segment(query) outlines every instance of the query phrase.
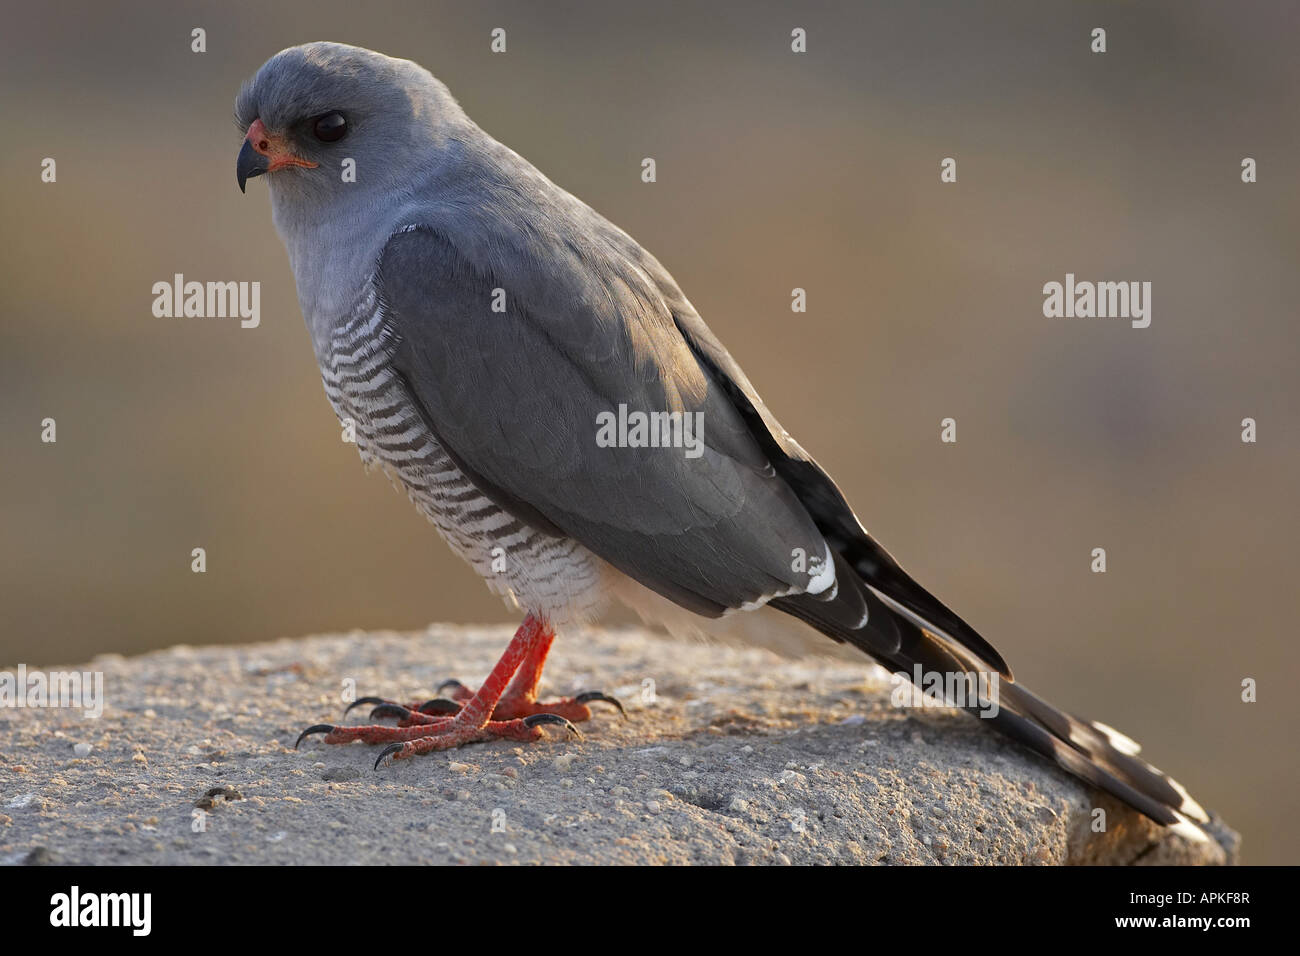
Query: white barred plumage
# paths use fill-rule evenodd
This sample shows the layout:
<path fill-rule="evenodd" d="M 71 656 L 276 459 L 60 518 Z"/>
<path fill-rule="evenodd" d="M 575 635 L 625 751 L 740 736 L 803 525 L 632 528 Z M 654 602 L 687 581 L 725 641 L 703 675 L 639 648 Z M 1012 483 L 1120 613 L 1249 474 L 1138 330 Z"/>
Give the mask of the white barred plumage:
<path fill-rule="evenodd" d="M 330 337 L 327 354 L 320 356 L 325 392 L 341 423 L 352 421 L 358 450 L 363 461 L 385 471 L 437 529 L 449 546 L 484 578 L 489 588 L 518 608 L 539 613 L 557 626 L 593 620 L 609 602 L 609 577 L 614 570 L 573 539 L 548 535 L 522 522 L 487 498 L 457 467 L 418 412 L 390 364 L 391 343 L 381 334 L 386 327 L 372 276 L 355 306 Z"/>

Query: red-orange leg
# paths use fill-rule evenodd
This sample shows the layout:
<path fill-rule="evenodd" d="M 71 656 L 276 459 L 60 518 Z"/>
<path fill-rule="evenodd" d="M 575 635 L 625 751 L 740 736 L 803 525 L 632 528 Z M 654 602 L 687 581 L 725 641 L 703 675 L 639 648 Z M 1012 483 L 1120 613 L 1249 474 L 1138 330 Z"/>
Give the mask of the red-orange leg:
<path fill-rule="evenodd" d="M 553 629 L 539 621 L 536 639 L 524 654 L 509 684 L 498 699 L 492 717 L 493 721 L 506 721 L 541 714 L 556 714 L 576 723 L 591 719 L 592 713 L 587 704 L 598 701 L 612 704 L 626 719 L 626 713 L 620 701 L 602 692 L 591 691 L 553 701 L 538 701 L 537 694 L 544 666 L 555 637 Z M 458 707 L 475 698 L 475 692 L 455 679 L 442 682 L 435 691 L 440 696 L 431 700 L 403 705 L 380 698 L 360 698 L 347 709 L 363 704 L 375 704 L 370 717 L 398 717 L 398 727 L 436 723 L 442 716 L 457 713 Z"/>
<path fill-rule="evenodd" d="M 389 742 L 376 761 L 376 767 L 387 757 L 401 759 L 474 742 L 498 738 L 536 740 L 544 736 L 540 726 L 547 724 L 561 724 L 580 738 L 579 731 L 561 714 L 542 712 L 501 720 L 493 720 L 494 711 L 509 681 L 545 635 L 548 650 L 553 636 L 548 625 L 529 613 L 481 688 L 468 699 L 454 716 L 436 716 L 410 711 L 404 722 L 407 726 L 392 727 L 377 725 L 342 727 L 321 724 L 310 727 L 299 737 L 295 747 L 311 733 L 325 733 L 324 742 L 330 744 L 360 740 L 367 743 Z"/>

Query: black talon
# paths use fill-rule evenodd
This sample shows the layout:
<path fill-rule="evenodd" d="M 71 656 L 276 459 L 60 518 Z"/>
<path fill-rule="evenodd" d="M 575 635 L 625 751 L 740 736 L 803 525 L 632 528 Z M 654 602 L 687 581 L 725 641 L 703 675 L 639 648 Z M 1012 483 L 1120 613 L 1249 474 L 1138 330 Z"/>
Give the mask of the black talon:
<path fill-rule="evenodd" d="M 629 718 L 623 706 L 619 700 L 602 692 L 594 691 L 581 693 L 574 699 L 576 703 L 585 704 L 594 701 L 606 702 L 615 706 L 618 710 L 624 720 Z"/>
<path fill-rule="evenodd" d="M 420 705 L 419 712 L 425 714 L 458 714 L 461 708 L 460 704 L 452 700 L 440 697 L 429 700 Z"/>
<path fill-rule="evenodd" d="M 383 698 L 377 697 L 362 697 L 349 704 L 345 711 L 344 717 L 355 707 L 368 704 L 388 704 L 393 702 Z"/>
<path fill-rule="evenodd" d="M 575 736 L 579 739 L 583 739 L 581 733 L 576 726 L 567 719 L 559 715 L 547 713 L 540 713 L 523 718 L 524 726 L 531 728 L 544 724 L 553 724 L 562 725 Z"/>
<path fill-rule="evenodd" d="M 372 710 L 369 715 L 372 720 L 381 717 L 396 717 L 400 719 L 407 717 L 410 712 L 406 707 L 395 703 L 385 701 L 381 703 Z"/>
<path fill-rule="evenodd" d="M 445 688 L 469 690 L 461 681 L 454 679 L 444 680 L 437 688 L 435 692 L 440 696 Z"/>
<path fill-rule="evenodd" d="M 386 757 L 403 749 L 404 744 L 400 743 L 395 743 L 387 746 L 380 753 L 374 765 L 374 770 L 377 771 L 380 765 Z"/>
<path fill-rule="evenodd" d="M 301 733 L 295 744 L 294 750 L 297 750 L 303 739 L 309 735 L 315 733 L 329 733 L 335 730 L 334 725 L 322 724 L 317 724 L 308 728 Z"/>

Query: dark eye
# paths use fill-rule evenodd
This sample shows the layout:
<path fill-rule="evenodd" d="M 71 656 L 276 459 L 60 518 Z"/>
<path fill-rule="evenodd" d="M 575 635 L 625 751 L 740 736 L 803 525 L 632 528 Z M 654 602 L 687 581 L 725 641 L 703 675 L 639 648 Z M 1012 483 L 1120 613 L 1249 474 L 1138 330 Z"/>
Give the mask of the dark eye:
<path fill-rule="evenodd" d="M 340 140 L 347 133 L 347 122 L 344 116 L 338 112 L 332 112 L 318 117 L 314 122 L 313 131 L 316 138 L 323 142 L 334 142 Z"/>

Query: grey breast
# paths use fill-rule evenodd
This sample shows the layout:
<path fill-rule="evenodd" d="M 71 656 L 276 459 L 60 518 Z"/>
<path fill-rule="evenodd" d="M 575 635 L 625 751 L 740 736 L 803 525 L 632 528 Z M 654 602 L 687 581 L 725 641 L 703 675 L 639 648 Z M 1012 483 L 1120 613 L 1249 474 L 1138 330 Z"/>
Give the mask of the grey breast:
<path fill-rule="evenodd" d="M 377 298 L 374 282 L 370 281 L 346 319 L 338 323 L 318 357 L 326 394 L 342 424 L 353 422 L 357 447 L 364 462 L 382 467 L 406 492 L 418 509 L 430 519 L 446 542 L 486 580 L 490 588 L 526 610 L 541 612 L 557 623 L 587 619 L 598 613 L 606 600 L 601 587 L 601 562 L 584 547 L 570 538 L 549 535 L 525 524 L 487 498 L 456 465 L 427 425 L 414 400 L 388 361 L 391 333 Z"/>

